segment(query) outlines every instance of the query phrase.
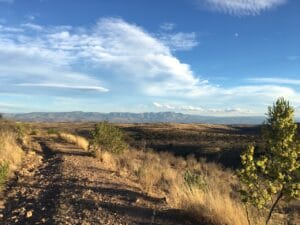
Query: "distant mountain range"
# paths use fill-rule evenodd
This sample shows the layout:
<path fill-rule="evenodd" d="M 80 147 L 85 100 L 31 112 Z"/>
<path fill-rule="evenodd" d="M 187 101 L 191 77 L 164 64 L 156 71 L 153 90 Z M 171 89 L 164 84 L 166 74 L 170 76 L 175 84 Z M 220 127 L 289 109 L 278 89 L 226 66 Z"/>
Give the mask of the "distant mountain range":
<path fill-rule="evenodd" d="M 74 112 L 34 112 L 30 113 L 8 114 L 2 114 L 6 118 L 11 119 L 19 121 L 36 122 L 88 122 L 107 121 L 117 123 L 157 123 L 161 122 L 165 123 L 169 122 L 178 123 L 197 123 L 220 124 L 260 124 L 264 121 L 264 117 L 258 116 L 254 117 L 246 116 L 224 117 L 208 116 L 194 115 L 171 112 L 155 112 L 137 113 L 133 113 L 113 112 L 109 113 L 87 112 L 76 111 Z"/>

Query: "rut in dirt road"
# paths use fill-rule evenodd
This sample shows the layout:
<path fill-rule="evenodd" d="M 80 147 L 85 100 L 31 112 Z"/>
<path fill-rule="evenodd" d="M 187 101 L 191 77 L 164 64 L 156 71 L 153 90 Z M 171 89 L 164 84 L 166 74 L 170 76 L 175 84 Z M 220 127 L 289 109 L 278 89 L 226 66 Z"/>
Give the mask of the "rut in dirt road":
<path fill-rule="evenodd" d="M 21 177 L 9 183 L 5 192 L 6 196 L 6 200 L 5 207 L 2 211 L 3 217 L 0 223 L 5 225 L 14 224 L 65 224 L 74 225 L 78 224 L 89 225 L 95 224 L 112 225 L 183 225 L 193 225 L 200 224 L 183 218 L 188 218 L 179 210 L 170 209 L 165 202 L 161 199 L 149 196 L 143 192 L 137 184 L 132 181 L 118 176 L 115 172 L 104 169 L 101 163 L 87 152 L 71 144 L 64 142 L 57 138 L 52 137 L 47 139 L 43 138 L 37 138 L 36 141 L 40 143 L 43 157 L 42 163 L 32 173 L 34 175 Z"/>
<path fill-rule="evenodd" d="M 22 225 L 27 224 L 56 224 L 53 219 L 56 212 L 57 200 L 59 198 L 60 190 L 61 174 L 60 170 L 61 166 L 61 157 L 50 150 L 45 139 L 37 139 L 37 140 L 41 147 L 42 152 L 38 152 L 43 156 L 42 165 L 34 171 L 28 171 L 34 173 L 33 176 L 26 176 L 18 175 L 15 179 L 8 183 L 7 187 L 4 194 L 6 197 L 5 207 L 3 213 L 3 222 L 0 224 L 18 224 Z"/>

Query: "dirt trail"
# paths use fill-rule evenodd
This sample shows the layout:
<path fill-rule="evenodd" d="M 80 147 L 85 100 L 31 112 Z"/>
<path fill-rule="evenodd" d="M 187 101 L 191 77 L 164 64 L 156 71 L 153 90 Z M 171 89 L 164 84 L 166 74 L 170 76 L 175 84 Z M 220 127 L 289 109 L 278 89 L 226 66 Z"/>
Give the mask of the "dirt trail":
<path fill-rule="evenodd" d="M 56 138 L 35 137 L 35 141 L 41 146 L 41 150 L 36 152 L 42 156 L 42 162 L 35 168 L 29 168 L 26 175 L 22 174 L 17 175 L 15 179 L 8 183 L 4 195 L 4 202 L 3 207 L 0 207 L 0 224 L 8 225 L 15 224 L 71 224 L 69 225 L 81 224 L 86 225 L 91 224 L 144 225 L 194 225 L 197 223 L 186 220 L 181 211 L 170 209 L 162 199 L 151 197 L 143 193 L 137 185 L 131 181 L 117 176 L 114 172 L 103 169 L 100 162 L 90 156 L 86 152 L 71 144 L 66 143 Z"/>

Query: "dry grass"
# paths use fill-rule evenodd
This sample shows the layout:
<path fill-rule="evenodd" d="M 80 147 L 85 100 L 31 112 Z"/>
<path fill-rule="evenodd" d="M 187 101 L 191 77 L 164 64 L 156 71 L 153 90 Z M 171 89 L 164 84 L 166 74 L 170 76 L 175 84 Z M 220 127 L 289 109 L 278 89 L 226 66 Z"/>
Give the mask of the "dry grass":
<path fill-rule="evenodd" d="M 16 133 L 12 131 L 9 127 L 6 127 L 1 124 L 0 135 L 0 165 L 2 169 L 4 169 L 7 165 L 8 169 L 3 171 L 1 180 L 5 180 L 5 177 L 10 175 L 14 171 L 18 168 L 22 160 L 24 153 L 20 147 L 17 142 L 17 137 Z"/>
<path fill-rule="evenodd" d="M 204 219 L 213 224 L 243 225 L 247 224 L 247 220 L 244 208 L 238 198 L 232 197 L 234 192 L 231 187 L 237 182 L 232 172 L 224 170 L 215 164 L 202 162 L 200 163 L 192 157 L 185 161 L 184 159 L 165 154 L 160 155 L 156 153 L 143 151 L 129 150 L 123 154 L 117 156 L 107 152 L 98 153 L 101 160 L 108 169 L 118 171 L 127 171 L 124 176 L 134 178 L 140 184 L 142 189 L 151 194 L 155 194 L 166 198 L 168 203 L 171 207 L 183 209 L 184 210 L 199 220 Z M 191 187 L 186 184 L 183 178 L 185 170 L 191 170 L 203 174 L 206 184 L 206 188 Z M 117 161 L 114 164 L 113 160 Z"/>
<path fill-rule="evenodd" d="M 59 132 L 59 137 L 68 142 L 76 144 L 78 146 L 83 149 L 87 151 L 89 148 L 89 142 L 84 138 L 80 136 L 68 133 L 63 132 Z"/>
<path fill-rule="evenodd" d="M 132 179 L 139 183 L 142 189 L 152 195 L 156 195 L 166 198 L 168 204 L 172 207 L 182 209 L 196 218 L 200 220 L 204 219 L 212 224 L 243 225 L 247 225 L 247 219 L 245 211 L 234 189 L 238 185 L 238 181 L 231 170 L 226 170 L 214 163 L 208 163 L 204 161 L 199 162 L 192 156 L 187 157 L 187 159 L 180 157 L 176 157 L 169 153 L 158 153 L 151 151 L 129 149 L 120 154 L 114 154 L 104 151 L 98 151 L 96 156 L 102 163 L 105 168 L 116 172 L 122 176 Z M 184 173 L 188 170 L 200 175 L 206 186 L 190 186 L 185 182 Z M 61 137 L 80 146 L 84 143 L 84 146 L 88 146 L 87 140 L 70 134 L 60 134 Z M 257 220 L 255 224 L 260 224 Z"/>
<path fill-rule="evenodd" d="M 226 194 L 216 186 L 213 186 L 206 189 L 208 190 L 202 190 L 197 188 L 181 187 L 177 187 L 176 192 L 171 194 L 177 199 L 176 203 L 176 207 L 183 209 L 200 219 L 203 218 L 213 224 L 226 224 L 243 225 L 247 224 L 246 215 L 241 203 L 236 200 L 231 198 L 229 193 Z"/>

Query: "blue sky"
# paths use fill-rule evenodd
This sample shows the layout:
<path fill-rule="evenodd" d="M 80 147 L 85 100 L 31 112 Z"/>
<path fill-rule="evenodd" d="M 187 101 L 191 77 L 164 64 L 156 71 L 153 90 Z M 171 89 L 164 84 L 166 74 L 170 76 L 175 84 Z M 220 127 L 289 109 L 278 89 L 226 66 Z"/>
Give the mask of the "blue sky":
<path fill-rule="evenodd" d="M 263 115 L 270 104 L 278 97 L 283 96 L 290 100 L 299 115 L 300 103 L 300 1 L 296 0 L 111 0 L 80 0 L 0 0 L 0 112 L 60 111 L 136 112 L 157 111 L 173 111 L 186 113 L 222 116 L 245 115 Z"/>

